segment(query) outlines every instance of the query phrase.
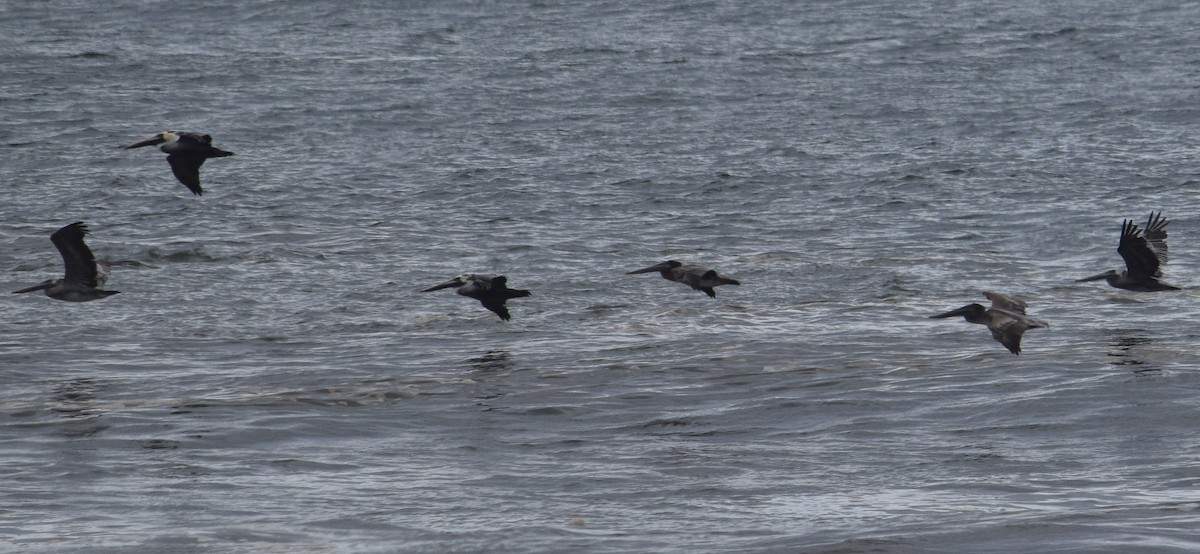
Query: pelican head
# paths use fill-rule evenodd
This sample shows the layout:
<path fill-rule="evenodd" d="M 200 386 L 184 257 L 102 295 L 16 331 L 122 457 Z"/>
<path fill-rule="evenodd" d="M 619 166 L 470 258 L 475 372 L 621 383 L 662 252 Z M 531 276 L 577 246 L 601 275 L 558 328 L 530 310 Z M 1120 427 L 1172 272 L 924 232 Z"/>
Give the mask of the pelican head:
<path fill-rule="evenodd" d="M 130 149 L 156 145 L 169 144 L 173 143 L 179 140 L 179 133 L 172 131 L 165 131 L 148 138 L 122 147 L 124 149 Z"/>
<path fill-rule="evenodd" d="M 1103 273 L 1080 279 L 1077 279 L 1076 282 L 1089 282 L 1103 279 L 1111 281 L 1119 278 L 1121 273 L 1117 270 L 1110 270 Z"/>
<path fill-rule="evenodd" d="M 978 322 L 987 321 L 986 308 L 982 305 L 977 303 L 973 303 L 963 307 L 940 314 L 929 316 L 931 318 L 948 318 L 958 316 L 963 316 L 969 322 Z"/>
<path fill-rule="evenodd" d="M 450 280 L 445 282 L 423 290 L 420 292 L 430 292 L 442 289 L 454 287 L 460 287 L 466 284 L 469 280 L 470 276 L 466 275 L 460 275 Z"/>
<path fill-rule="evenodd" d="M 39 290 L 43 290 L 47 289 L 56 285 L 58 281 L 53 279 L 49 280 L 46 280 L 34 286 L 15 291 L 13 291 L 13 294 L 34 292 Z"/>
<path fill-rule="evenodd" d="M 668 261 L 644 268 L 628 272 L 626 274 L 636 274 L 656 272 L 664 273 L 669 271 L 674 268 L 684 265 L 680 262 L 675 260 L 668 260 Z"/>

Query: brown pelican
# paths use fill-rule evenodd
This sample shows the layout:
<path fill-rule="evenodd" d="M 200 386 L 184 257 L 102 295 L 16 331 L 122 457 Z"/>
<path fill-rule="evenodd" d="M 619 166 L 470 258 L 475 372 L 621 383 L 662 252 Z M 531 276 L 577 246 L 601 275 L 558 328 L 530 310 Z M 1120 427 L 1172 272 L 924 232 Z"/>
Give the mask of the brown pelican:
<path fill-rule="evenodd" d="M 93 254 L 84 242 L 84 236 L 89 233 L 87 226 L 82 222 L 75 222 L 60 229 L 51 235 L 51 240 L 60 252 L 65 266 L 65 276 L 61 279 L 47 280 L 35 286 L 15 291 L 14 294 L 44 290 L 46 295 L 52 298 L 65 301 L 82 302 L 103 298 L 119 293 L 119 291 L 100 290 L 109 275 L 109 266 L 105 263 L 96 261 Z"/>
<path fill-rule="evenodd" d="M 1020 354 L 1020 339 L 1027 329 L 1050 327 L 1046 322 L 1025 316 L 1026 303 L 995 292 L 983 291 L 984 296 L 991 300 L 991 308 L 985 308 L 976 302 L 955 310 L 932 316 L 929 318 L 945 318 L 957 316 L 963 316 L 967 322 L 987 325 L 994 339 L 1002 344 L 1013 354 Z"/>
<path fill-rule="evenodd" d="M 696 290 L 702 291 L 710 297 L 715 298 L 716 294 L 713 288 L 724 284 L 740 285 L 740 281 L 722 275 L 715 271 L 696 264 L 684 264 L 675 260 L 670 260 L 648 267 L 628 272 L 626 274 L 635 274 L 655 272 L 659 272 L 665 279 L 685 284 Z"/>
<path fill-rule="evenodd" d="M 490 276 L 470 274 L 464 274 L 441 284 L 420 291 L 429 292 L 451 287 L 458 287 L 457 293 L 480 301 L 483 306 L 498 315 L 501 319 L 506 321 L 510 320 L 511 316 L 505 304 L 507 299 L 530 296 L 530 292 L 526 290 L 517 290 L 506 288 L 507 277 L 503 276 Z"/>
<path fill-rule="evenodd" d="M 1168 261 L 1167 233 L 1165 229 L 1169 221 L 1161 216 L 1161 212 L 1150 214 L 1144 233 L 1132 220 L 1123 220 L 1122 230 L 1117 251 L 1125 261 L 1126 270 L 1110 270 L 1104 273 L 1077 280 L 1078 283 L 1105 279 L 1110 286 L 1133 291 L 1146 292 L 1181 289 L 1158 281 L 1162 274 L 1161 266 Z"/>
<path fill-rule="evenodd" d="M 212 139 L 211 135 L 189 132 L 164 131 L 146 139 L 121 147 L 127 149 L 160 144 L 160 150 L 168 154 L 167 160 L 176 178 L 196 195 L 201 195 L 203 191 L 200 184 L 199 169 L 206 159 L 231 156 L 235 153 L 222 150 L 212 146 Z"/>

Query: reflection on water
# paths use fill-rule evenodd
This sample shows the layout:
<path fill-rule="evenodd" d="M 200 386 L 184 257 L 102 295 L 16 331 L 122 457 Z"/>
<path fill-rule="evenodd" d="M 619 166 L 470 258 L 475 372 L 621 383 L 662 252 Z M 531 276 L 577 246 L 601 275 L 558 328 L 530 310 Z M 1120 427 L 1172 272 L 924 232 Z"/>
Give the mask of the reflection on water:
<path fill-rule="evenodd" d="M 495 349 L 488 351 L 480 356 L 468 359 L 467 362 L 475 371 L 500 371 L 512 369 L 512 360 L 509 352 L 505 350 Z"/>
<path fill-rule="evenodd" d="M 1122 334 L 1110 341 L 1110 350 L 1107 354 L 1111 359 L 1108 364 L 1118 366 L 1135 366 L 1131 368 L 1135 373 L 1154 372 L 1160 371 L 1159 367 L 1149 366 L 1147 361 L 1140 354 L 1143 345 L 1151 344 L 1154 340 L 1149 337 L 1131 334 Z"/>
<path fill-rule="evenodd" d="M 476 405 L 481 407 L 486 411 L 500 409 L 488 402 L 506 396 L 512 392 L 498 384 L 487 384 L 491 377 L 508 373 L 513 369 L 513 362 L 510 354 L 507 350 L 494 349 L 486 352 L 483 355 L 466 360 L 475 376 L 473 380 L 479 382 L 482 388 L 474 394 Z"/>
<path fill-rule="evenodd" d="M 99 413 L 95 410 L 96 406 L 96 390 L 100 383 L 95 379 L 73 379 L 60 382 L 54 386 L 50 410 L 59 413 L 68 418 L 83 418 L 98 417 Z"/>

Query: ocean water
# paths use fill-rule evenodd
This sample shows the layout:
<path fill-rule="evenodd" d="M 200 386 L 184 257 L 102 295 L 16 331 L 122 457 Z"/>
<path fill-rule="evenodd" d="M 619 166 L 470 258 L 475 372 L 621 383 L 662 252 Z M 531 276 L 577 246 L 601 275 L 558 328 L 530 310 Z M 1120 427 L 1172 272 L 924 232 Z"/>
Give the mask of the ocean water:
<path fill-rule="evenodd" d="M 74 220 L 89 223 L 91 249 L 114 264 L 110 299 L 80 304 L 9 294 L 0 328 L 0 550 L 11 552 L 1190 552 L 1200 550 L 1200 363 L 1198 101 L 1200 5 L 1172 2 L 446 2 L 59 2 L 0 3 L 0 260 L 7 291 L 29 286 L 63 271 L 48 234 Z M 1165 280 L 1185 290 L 1141 295 L 1075 279 L 1121 266 L 1115 249 L 1121 223 L 1160 210 L 1171 220 Z M 1051 327 L 1027 332 L 1020 357 L 1007 353 L 981 326 L 927 317 L 975 301 L 984 289 L 1019 295 Z M 196 198 L 174 180 L 161 152 L 117 147 L 165 129 L 201 131 L 238 155 L 204 164 L 205 196 Z M 461 273 L 501 274 L 533 296 L 510 301 L 510 323 L 451 291 L 418 292 Z M 700 263 L 741 280 L 712 298 L 654 275 L 624 274 L 668 258 Z"/>

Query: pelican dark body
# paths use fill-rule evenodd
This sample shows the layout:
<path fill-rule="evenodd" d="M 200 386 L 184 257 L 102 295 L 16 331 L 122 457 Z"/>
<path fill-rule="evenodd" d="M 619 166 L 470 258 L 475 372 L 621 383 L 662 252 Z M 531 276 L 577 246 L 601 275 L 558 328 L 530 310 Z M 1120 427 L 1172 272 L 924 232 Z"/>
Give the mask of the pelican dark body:
<path fill-rule="evenodd" d="M 457 287 L 457 294 L 479 300 L 484 307 L 498 315 L 501 319 L 506 321 L 510 320 L 511 316 L 505 304 L 507 299 L 530 296 L 530 292 L 526 290 L 509 289 L 506 285 L 507 280 L 505 276 L 490 276 L 470 274 L 464 274 L 441 284 L 423 290 L 420 292 L 430 292 L 446 288 Z"/>
<path fill-rule="evenodd" d="M 1168 260 L 1167 236 L 1166 227 L 1169 221 L 1161 216 L 1161 212 L 1150 214 L 1144 233 L 1132 220 L 1123 220 L 1122 230 L 1117 251 L 1125 261 L 1126 270 L 1112 270 L 1093 276 L 1077 280 L 1077 282 L 1085 282 L 1103 279 L 1112 287 L 1141 292 L 1180 290 L 1179 288 L 1159 281 L 1162 276 L 1162 267 Z"/>
<path fill-rule="evenodd" d="M 1050 327 L 1046 322 L 1025 316 L 1026 303 L 995 292 L 984 291 L 983 295 L 992 301 L 991 308 L 986 308 L 976 302 L 951 311 L 931 316 L 929 318 L 944 318 L 963 316 L 967 322 L 987 325 L 994 339 L 1002 344 L 1013 354 L 1021 354 L 1020 343 L 1023 333 L 1029 329 Z"/>
<path fill-rule="evenodd" d="M 84 236 L 90 233 L 84 222 L 75 222 L 60 229 L 51 235 L 51 240 L 62 255 L 66 273 L 62 279 L 47 280 L 35 286 L 15 291 L 14 294 L 44 290 L 47 297 L 65 301 L 82 302 L 108 297 L 120 292 L 99 289 L 106 281 L 109 273 L 107 264 L 96 261 L 92 252 L 84 242 Z"/>
<path fill-rule="evenodd" d="M 212 137 L 206 134 L 187 132 L 164 131 L 146 139 L 122 147 L 125 149 L 131 149 L 145 146 L 158 145 L 161 151 L 168 154 L 167 160 L 176 178 L 197 196 L 202 195 L 203 191 L 200 183 L 199 170 L 203 163 L 210 158 L 233 156 L 233 152 L 225 151 L 212 146 Z"/>
<path fill-rule="evenodd" d="M 628 272 L 626 274 L 635 274 L 655 272 L 659 272 L 663 278 L 672 281 L 683 283 L 696 290 L 703 292 L 712 298 L 716 297 L 714 287 L 722 285 L 740 285 L 740 281 L 722 275 L 715 271 L 696 264 L 687 264 L 674 260 L 669 260 L 656 265 Z"/>

